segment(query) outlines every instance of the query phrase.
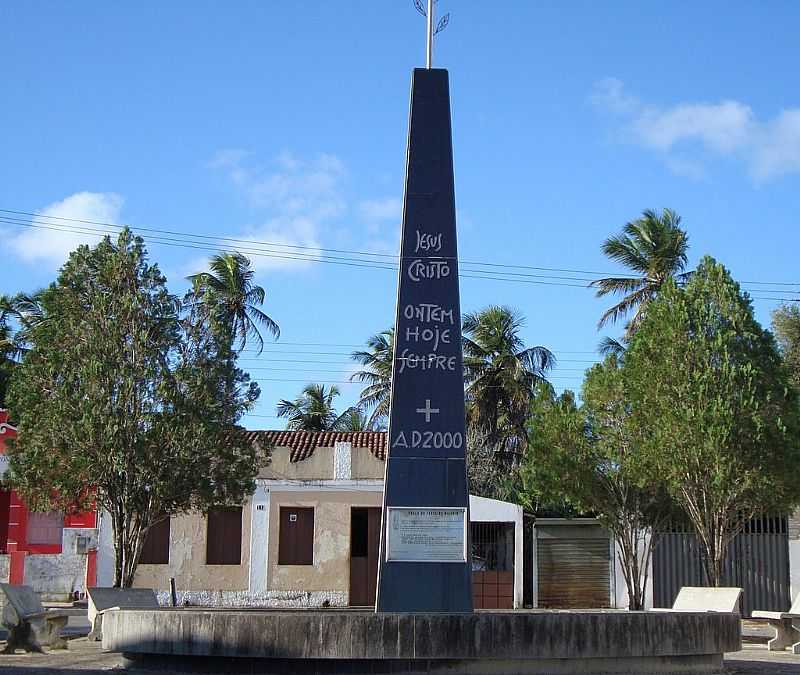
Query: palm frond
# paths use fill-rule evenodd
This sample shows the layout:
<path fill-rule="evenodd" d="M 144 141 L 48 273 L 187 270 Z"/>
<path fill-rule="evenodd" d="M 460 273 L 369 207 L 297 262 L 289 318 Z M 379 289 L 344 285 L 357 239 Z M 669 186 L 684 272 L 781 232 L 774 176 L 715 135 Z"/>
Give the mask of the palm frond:
<path fill-rule="evenodd" d="M 660 214 L 651 209 L 643 211 L 642 216 L 636 220 L 626 223 L 621 234 L 610 237 L 602 245 L 603 254 L 638 274 L 638 278 L 626 277 L 611 277 L 594 281 L 589 285 L 597 290 L 597 297 L 609 294 L 627 294 L 620 302 L 603 313 L 598 324 L 598 328 L 634 313 L 627 326 L 628 334 L 640 323 L 645 313 L 647 303 L 654 298 L 669 279 L 674 278 L 680 283 L 684 282 L 688 277 L 684 270 L 688 260 L 688 236 L 680 226 L 681 218 L 672 210 L 665 207 Z"/>
<path fill-rule="evenodd" d="M 627 348 L 623 341 L 606 336 L 602 339 L 598 345 L 598 352 L 601 356 L 606 357 L 612 355 L 619 358 L 623 356 Z"/>

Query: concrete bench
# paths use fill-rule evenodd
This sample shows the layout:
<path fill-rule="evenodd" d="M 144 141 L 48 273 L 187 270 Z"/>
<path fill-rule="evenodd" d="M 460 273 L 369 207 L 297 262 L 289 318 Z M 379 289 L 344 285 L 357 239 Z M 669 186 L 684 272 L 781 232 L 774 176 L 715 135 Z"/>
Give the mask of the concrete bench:
<path fill-rule="evenodd" d="M 740 613 L 739 602 L 744 589 L 736 587 L 682 587 L 671 608 L 653 608 L 653 611 L 698 612 L 717 612 Z"/>
<path fill-rule="evenodd" d="M 156 595 L 153 589 L 139 588 L 93 587 L 87 589 L 88 601 L 88 619 L 91 626 L 91 631 L 88 636 L 89 640 L 98 641 L 102 639 L 102 620 L 104 612 L 113 609 L 150 609 L 159 607 Z"/>
<path fill-rule="evenodd" d="M 800 594 L 799 592 L 788 612 L 756 611 L 752 613 L 751 619 L 755 621 L 766 621 L 775 631 L 775 635 L 768 643 L 768 650 L 773 651 L 782 651 L 790 645 L 794 654 L 800 654 L 800 629 L 795 627 L 794 621 L 800 621 Z"/>
<path fill-rule="evenodd" d="M 66 648 L 66 641 L 59 635 L 73 611 L 56 609 L 47 611 L 42 605 L 39 597 L 30 586 L 0 583 L 0 588 L 4 593 L 7 600 L 2 612 L 2 624 L 8 631 L 7 645 L 2 653 L 12 654 L 19 648 L 23 648 L 27 652 L 42 652 L 44 646 L 52 648 Z"/>

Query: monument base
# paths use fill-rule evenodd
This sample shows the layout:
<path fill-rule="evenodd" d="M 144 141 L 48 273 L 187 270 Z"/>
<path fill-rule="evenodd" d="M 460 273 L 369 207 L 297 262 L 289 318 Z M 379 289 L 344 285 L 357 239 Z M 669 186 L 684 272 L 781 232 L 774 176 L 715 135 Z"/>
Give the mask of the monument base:
<path fill-rule="evenodd" d="M 103 646 L 106 651 L 121 652 L 133 660 L 137 668 L 150 666 L 172 670 L 207 671 L 213 670 L 304 674 L 319 673 L 490 673 L 494 675 L 530 673 L 569 673 L 592 675 L 611 673 L 719 673 L 724 653 L 741 649 L 740 616 L 726 613 L 594 611 L 537 611 L 477 612 L 473 614 L 379 614 L 355 610 L 224 610 L 185 608 L 153 610 L 115 610 L 105 613 L 103 625 Z"/>

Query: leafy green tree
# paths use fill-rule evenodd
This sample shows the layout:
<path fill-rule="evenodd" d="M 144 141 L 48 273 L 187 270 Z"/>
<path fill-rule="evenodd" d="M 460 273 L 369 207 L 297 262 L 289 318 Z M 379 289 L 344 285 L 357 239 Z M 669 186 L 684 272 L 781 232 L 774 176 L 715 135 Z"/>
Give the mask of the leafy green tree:
<path fill-rule="evenodd" d="M 668 490 L 689 518 L 705 551 L 704 563 L 709 583 L 719 586 L 728 545 L 753 516 L 786 512 L 800 499 L 800 446 L 796 392 L 792 388 L 773 337 L 755 321 L 750 301 L 722 265 L 706 256 L 684 289 L 669 280 L 632 337 L 625 359 L 625 378 L 632 411 L 632 427 L 653 472 L 665 480 Z"/>
<path fill-rule="evenodd" d="M 592 513 L 612 533 L 618 545 L 619 561 L 626 581 L 630 609 L 643 609 L 652 549 L 655 539 L 652 534 L 671 514 L 671 504 L 660 482 L 643 469 L 640 449 L 630 428 L 631 411 L 621 369 L 616 357 L 612 355 L 589 370 L 583 385 L 582 403 L 579 407 L 572 392 L 566 391 L 559 397 L 541 401 L 532 424 L 530 448 L 521 470 L 523 483 L 540 503 L 555 505 L 573 514 Z"/>
<path fill-rule="evenodd" d="M 602 250 L 608 258 L 625 266 L 637 275 L 629 277 L 610 277 L 594 281 L 589 285 L 596 288 L 598 297 L 609 295 L 624 295 L 623 299 L 604 313 L 599 321 L 598 328 L 633 313 L 626 326 L 626 339 L 630 336 L 642 320 L 649 304 L 667 281 L 674 278 L 683 281 L 689 275 L 683 272 L 687 264 L 688 236 L 680 227 L 681 219 L 673 210 L 664 209 L 660 214 L 652 210 L 645 210 L 640 218 L 626 224 L 621 234 L 610 237 L 603 243 Z"/>
<path fill-rule="evenodd" d="M 291 401 L 284 399 L 279 402 L 276 409 L 278 417 L 287 418 L 287 428 L 291 430 L 298 430 L 318 432 L 352 430 L 347 428 L 352 421 L 350 408 L 340 415 L 336 412 L 334 400 L 340 395 L 340 390 L 334 384 L 328 388 L 320 384 L 308 384 L 303 389 L 300 396 Z"/>
<path fill-rule="evenodd" d="M 535 386 L 541 382 L 546 382 L 546 375 L 555 363 L 555 357 L 545 346 L 526 347 L 520 334 L 525 321 L 520 313 L 507 307 L 491 306 L 478 312 L 466 314 L 463 319 L 463 344 L 467 415 L 469 426 L 484 433 L 488 444 L 500 448 L 499 455 L 507 464 L 515 465 L 524 451 L 527 440 L 526 424 Z"/>
<path fill-rule="evenodd" d="M 367 422 L 371 428 L 385 427 L 388 422 L 390 402 L 392 367 L 394 347 L 394 329 L 390 328 L 378 334 L 371 336 L 367 342 L 367 349 L 354 352 L 351 357 L 365 368 L 353 374 L 350 379 L 366 383 L 366 387 L 361 391 L 358 406 L 363 409 L 373 409 Z"/>
<path fill-rule="evenodd" d="M 264 459 L 235 425 L 240 417 L 254 402 L 260 391 L 229 357 L 229 328 L 192 321 L 193 315 L 166 287 L 166 281 L 156 265 L 149 264 L 142 241 L 125 229 L 114 244 L 107 236 L 94 249 L 83 245 L 71 254 L 54 283 L 40 294 L 41 319 L 30 326 L 24 360 L 14 369 L 9 394 L 12 412 L 20 431 L 10 450 L 11 482 L 33 509 L 82 510 L 95 504 L 111 518 L 115 551 L 115 586 L 131 586 L 146 534 L 153 525 L 173 514 L 240 502 L 254 490 L 254 478 Z"/>
<path fill-rule="evenodd" d="M 772 327 L 789 373 L 791 381 L 795 388 L 800 392 L 800 307 L 796 305 L 783 305 L 772 313 Z"/>
<path fill-rule="evenodd" d="M 255 273 L 248 258 L 239 252 L 218 254 L 212 257 L 209 263 L 209 271 L 193 275 L 187 278 L 192 284 L 191 301 L 208 321 L 224 327 L 229 331 L 231 345 L 237 342 L 239 351 L 244 349 L 249 339 L 254 339 L 259 346 L 259 354 L 263 349 L 264 341 L 259 329 L 264 328 L 277 340 L 281 334 L 278 324 L 259 308 L 266 299 L 266 292 L 263 287 L 254 284 Z"/>

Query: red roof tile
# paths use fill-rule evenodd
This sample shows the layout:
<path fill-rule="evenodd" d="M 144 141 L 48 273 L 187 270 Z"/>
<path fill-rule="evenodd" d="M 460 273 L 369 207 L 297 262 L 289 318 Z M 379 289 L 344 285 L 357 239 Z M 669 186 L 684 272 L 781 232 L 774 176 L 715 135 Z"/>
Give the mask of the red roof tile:
<path fill-rule="evenodd" d="M 354 447 L 368 448 L 373 455 L 380 460 L 385 461 L 386 457 L 386 432 L 379 431 L 351 432 L 340 432 L 336 431 L 326 432 L 290 431 L 259 430 L 246 432 L 247 437 L 254 442 L 273 447 L 286 447 L 291 448 L 290 458 L 292 462 L 299 462 L 312 456 L 316 447 L 332 447 L 338 442 L 349 442 Z"/>

